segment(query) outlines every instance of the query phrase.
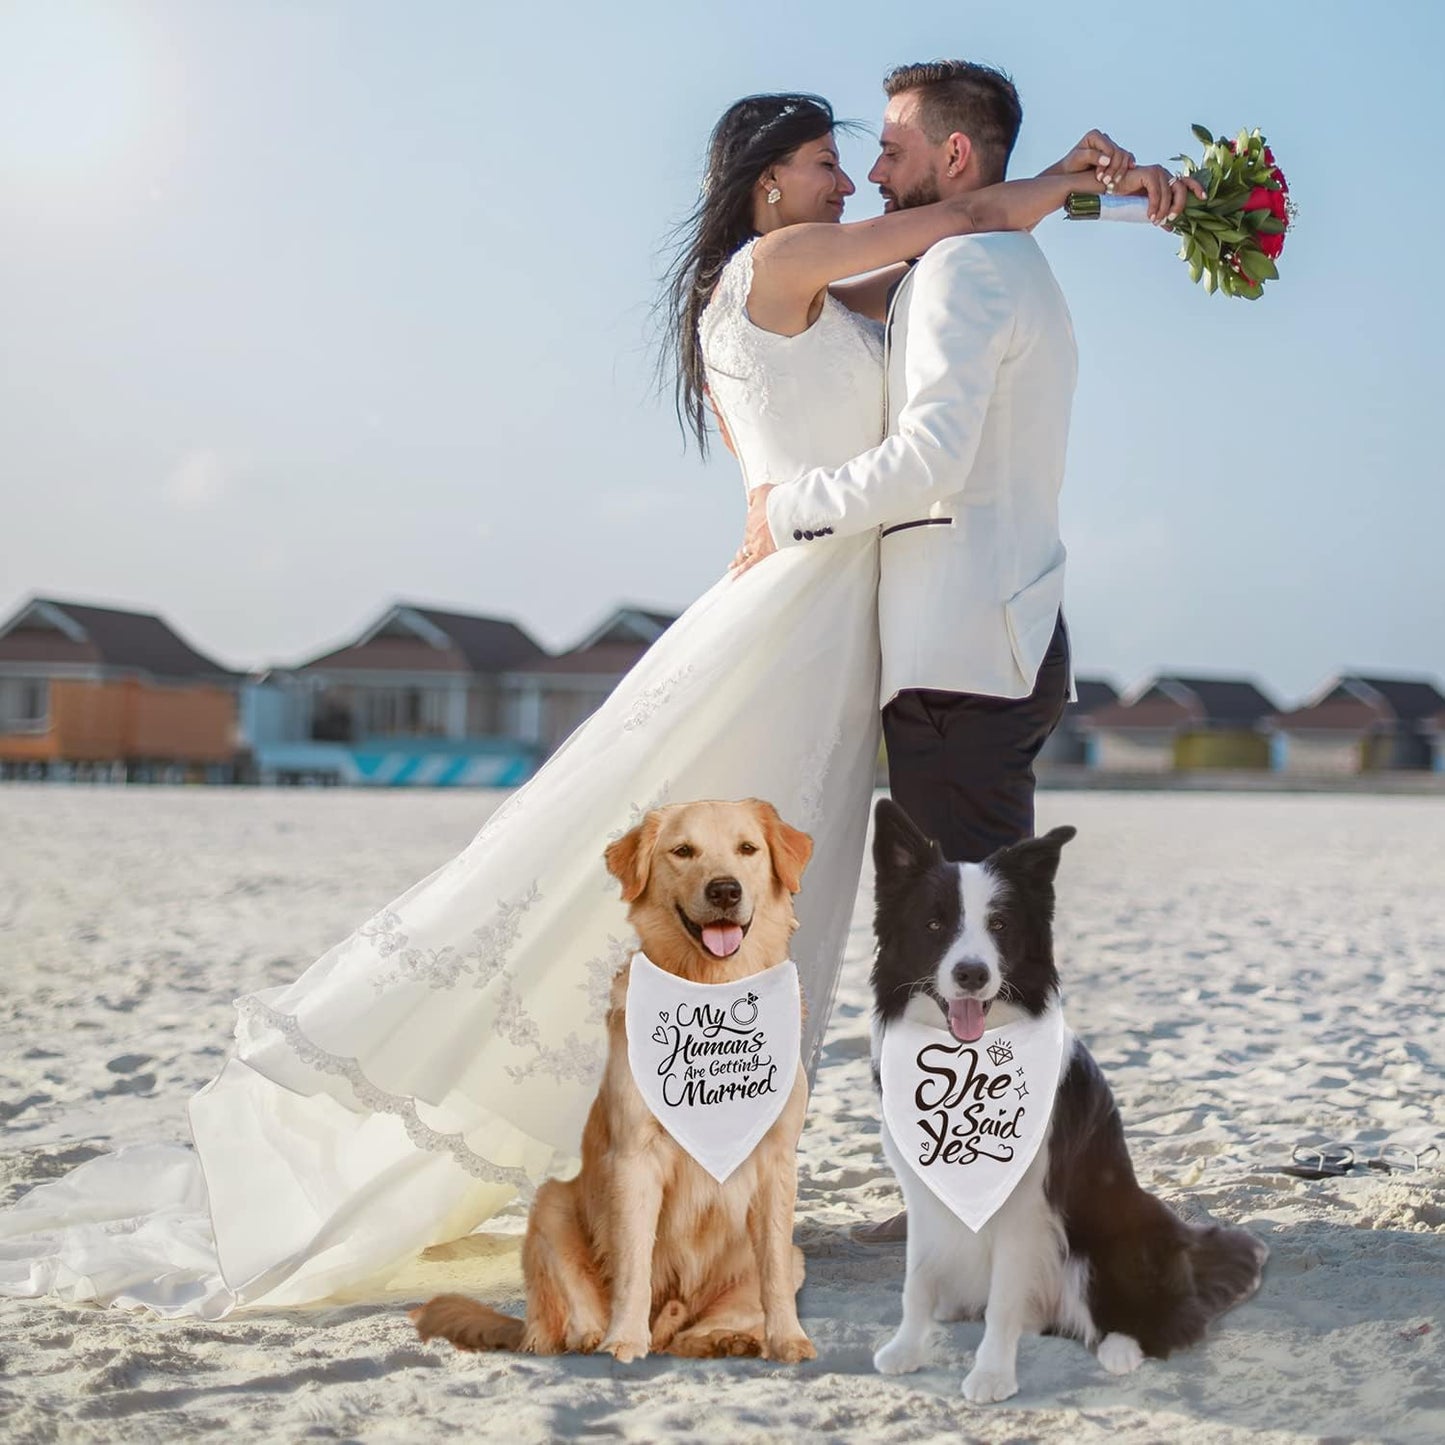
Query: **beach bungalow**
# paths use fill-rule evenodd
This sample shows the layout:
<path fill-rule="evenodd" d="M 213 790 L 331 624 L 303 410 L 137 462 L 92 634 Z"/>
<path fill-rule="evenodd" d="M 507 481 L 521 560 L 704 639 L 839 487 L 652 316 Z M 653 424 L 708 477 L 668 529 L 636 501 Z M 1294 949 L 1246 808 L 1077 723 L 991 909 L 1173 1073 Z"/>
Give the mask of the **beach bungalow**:
<path fill-rule="evenodd" d="M 1075 680 L 1076 699 L 1068 703 L 1058 727 L 1046 742 L 1037 759 L 1039 769 L 1089 766 L 1092 736 L 1082 726 L 1083 721 L 1103 708 L 1118 703 L 1120 693 L 1113 683 L 1105 679 L 1080 677 Z"/>
<path fill-rule="evenodd" d="M 617 609 L 568 652 L 531 662 L 510 671 L 501 679 L 516 736 L 536 747 L 541 758 L 549 756 L 570 734 L 605 701 L 620 680 L 676 618 L 669 614 L 625 605 Z"/>
<path fill-rule="evenodd" d="M 1329 680 L 1301 707 L 1274 715 L 1267 722 L 1273 741 L 1276 768 L 1295 775 L 1335 776 L 1393 770 L 1430 770 L 1435 762 L 1434 720 L 1445 710 L 1445 697 L 1431 680 L 1341 674 Z"/>
<path fill-rule="evenodd" d="M 292 668 L 269 670 L 246 687 L 243 697 L 242 728 L 251 774 L 263 781 L 314 781 L 392 786 L 513 785 L 529 775 L 536 751 L 520 741 L 500 680 L 508 671 L 546 657 L 544 649 L 513 621 L 397 602 L 351 641 Z"/>
<path fill-rule="evenodd" d="M 158 615 L 34 596 L 0 625 L 0 776 L 89 777 L 142 780 L 229 780 L 235 753 L 238 675 L 196 650 Z"/>
<path fill-rule="evenodd" d="M 1251 680 L 1167 675 L 1148 680 L 1129 697 L 1104 706 L 1080 719 L 1079 726 L 1089 740 L 1090 765 L 1101 771 L 1164 772 L 1209 769 L 1267 770 L 1270 765 L 1270 744 L 1262 725 L 1278 708 Z"/>

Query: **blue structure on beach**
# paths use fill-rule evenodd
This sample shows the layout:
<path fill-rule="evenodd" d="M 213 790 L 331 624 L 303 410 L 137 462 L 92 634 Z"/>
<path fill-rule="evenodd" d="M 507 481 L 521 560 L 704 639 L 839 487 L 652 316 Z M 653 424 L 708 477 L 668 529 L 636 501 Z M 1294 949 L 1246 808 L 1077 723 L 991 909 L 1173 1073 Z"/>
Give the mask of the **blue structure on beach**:
<path fill-rule="evenodd" d="M 501 675 L 547 658 L 547 654 L 516 622 L 397 603 L 351 642 L 290 669 L 272 669 L 242 686 L 239 721 L 246 774 L 260 782 L 305 782 L 367 786 L 514 786 L 527 779 L 538 761 L 539 747 L 519 734 Z"/>

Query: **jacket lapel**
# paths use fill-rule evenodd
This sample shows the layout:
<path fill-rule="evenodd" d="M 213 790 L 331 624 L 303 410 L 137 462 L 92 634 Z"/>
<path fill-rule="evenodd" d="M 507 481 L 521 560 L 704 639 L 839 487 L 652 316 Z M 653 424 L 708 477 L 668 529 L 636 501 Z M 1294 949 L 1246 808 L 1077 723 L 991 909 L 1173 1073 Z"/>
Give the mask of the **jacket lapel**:
<path fill-rule="evenodd" d="M 886 317 L 883 362 L 885 427 L 891 430 L 892 417 L 890 389 L 894 319 L 906 291 L 912 286 L 917 259 L 908 262 L 909 270 L 894 286 L 890 295 Z"/>

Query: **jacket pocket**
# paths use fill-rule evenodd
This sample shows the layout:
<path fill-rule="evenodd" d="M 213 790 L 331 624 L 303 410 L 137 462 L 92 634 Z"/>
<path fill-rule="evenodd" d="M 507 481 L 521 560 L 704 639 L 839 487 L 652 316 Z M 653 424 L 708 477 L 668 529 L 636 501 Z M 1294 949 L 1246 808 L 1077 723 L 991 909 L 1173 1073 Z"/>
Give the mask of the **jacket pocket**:
<path fill-rule="evenodd" d="M 1055 631 L 1063 599 L 1066 556 L 1062 554 L 1058 562 L 1007 600 L 1005 604 L 1005 617 L 1011 647 L 1016 662 L 1024 677 L 1032 686 Z"/>

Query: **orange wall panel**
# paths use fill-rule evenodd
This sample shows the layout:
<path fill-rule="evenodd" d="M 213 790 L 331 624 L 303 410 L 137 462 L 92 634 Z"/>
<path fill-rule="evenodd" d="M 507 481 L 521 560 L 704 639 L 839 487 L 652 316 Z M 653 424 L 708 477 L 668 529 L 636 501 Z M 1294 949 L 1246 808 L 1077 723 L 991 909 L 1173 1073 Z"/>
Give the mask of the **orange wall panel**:
<path fill-rule="evenodd" d="M 233 758 L 237 705 L 232 694 L 218 687 L 157 688 L 140 685 L 133 699 L 132 729 L 129 752 L 135 758 L 196 762 L 223 762 Z"/>
<path fill-rule="evenodd" d="M 69 762 L 140 761 L 206 763 L 231 761 L 235 753 L 236 699 L 228 690 L 210 685 L 159 687 L 132 679 L 110 682 L 56 680 L 49 684 L 49 730 L 43 734 L 0 734 L 0 758 L 13 761 L 54 759 Z"/>

